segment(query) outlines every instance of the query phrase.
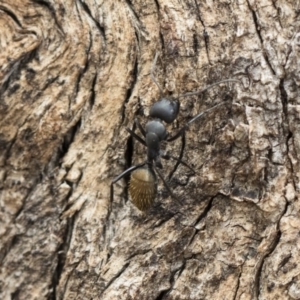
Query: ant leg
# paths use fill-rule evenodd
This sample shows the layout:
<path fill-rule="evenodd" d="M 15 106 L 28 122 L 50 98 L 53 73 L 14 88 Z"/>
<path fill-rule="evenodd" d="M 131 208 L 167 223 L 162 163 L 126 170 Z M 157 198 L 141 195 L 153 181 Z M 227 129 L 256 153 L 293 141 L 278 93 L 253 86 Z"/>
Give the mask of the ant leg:
<path fill-rule="evenodd" d="M 179 158 L 172 156 L 168 154 L 167 157 L 163 157 L 164 159 L 169 160 L 170 158 L 177 161 L 186 167 L 191 171 L 193 172 L 193 176 L 195 173 L 195 172 L 193 168 L 184 161 L 179 159 Z M 170 176 L 169 174 L 168 178 Z M 169 181 L 171 179 L 170 177 Z M 173 174 L 172 175 L 173 177 Z"/>
<path fill-rule="evenodd" d="M 158 88 L 160 92 L 160 95 L 161 99 L 163 95 L 163 91 L 162 89 L 156 80 L 154 76 L 154 73 L 157 60 L 158 56 L 159 53 L 157 51 L 151 68 L 151 78 Z"/>
<path fill-rule="evenodd" d="M 114 184 L 124 177 L 125 176 L 129 174 L 133 171 L 139 168 L 145 166 L 143 165 L 147 164 L 147 161 L 144 162 L 139 164 L 138 165 L 129 167 L 128 169 L 124 171 L 112 180 L 110 188 L 110 200 L 112 204 L 114 197 Z"/>
<path fill-rule="evenodd" d="M 135 119 L 135 123 L 144 137 L 146 136 L 146 132 L 136 117 Z"/>
<path fill-rule="evenodd" d="M 176 170 L 180 163 L 181 164 L 188 168 L 189 170 L 193 172 L 193 176 L 195 173 L 195 172 L 193 168 L 187 163 L 183 160 L 182 159 L 184 149 L 184 145 L 181 149 L 180 156 L 178 157 L 168 154 L 161 154 L 161 156 L 162 158 L 167 160 L 172 159 L 176 160 L 177 164 L 176 162 L 175 168 L 173 168 L 172 173 L 171 171 L 168 177 L 168 180 L 172 180 L 171 179 L 173 175 L 176 171 Z M 183 142 L 185 146 L 185 134 L 183 134 L 182 137 L 184 140 Z"/>
<path fill-rule="evenodd" d="M 191 124 L 197 120 L 206 113 L 207 113 L 222 105 L 227 104 L 226 102 L 223 102 L 216 105 L 211 108 L 208 109 L 203 112 L 200 113 L 195 116 L 189 121 L 180 129 L 179 130 L 174 136 L 167 139 L 168 143 L 169 141 L 173 141 L 175 140 L 179 137 L 188 129 Z"/>
<path fill-rule="evenodd" d="M 160 178 L 163 182 L 163 183 L 167 189 L 171 197 L 177 201 L 180 205 L 182 205 L 181 201 L 174 195 L 171 189 L 166 181 L 158 169 L 153 165 L 153 167 L 155 171 L 159 176 Z"/>
<path fill-rule="evenodd" d="M 132 130 L 127 127 L 125 129 L 129 132 L 131 136 L 138 140 L 139 142 L 145 146 L 146 146 L 146 144 L 145 140 L 144 140 L 139 136 Z"/>
<path fill-rule="evenodd" d="M 182 137 L 181 145 L 181 149 L 179 157 L 179 159 L 176 163 L 176 164 L 173 170 L 169 175 L 169 181 L 177 169 L 179 165 L 179 160 L 183 160 L 182 159 L 185 146 L 185 132 L 183 132 Z"/>
<path fill-rule="evenodd" d="M 194 175 L 195 173 L 195 172 L 192 167 L 191 167 L 184 161 L 182 159 L 185 146 L 185 132 L 183 132 L 181 136 L 182 138 L 181 148 L 179 157 L 178 158 L 170 155 L 162 155 L 161 154 L 162 158 L 167 159 L 167 160 L 171 158 L 172 159 L 176 160 L 176 162 L 175 166 L 171 172 L 170 172 L 168 176 L 168 180 L 170 181 L 173 175 L 176 171 L 180 163 L 185 166 L 193 172 Z"/>

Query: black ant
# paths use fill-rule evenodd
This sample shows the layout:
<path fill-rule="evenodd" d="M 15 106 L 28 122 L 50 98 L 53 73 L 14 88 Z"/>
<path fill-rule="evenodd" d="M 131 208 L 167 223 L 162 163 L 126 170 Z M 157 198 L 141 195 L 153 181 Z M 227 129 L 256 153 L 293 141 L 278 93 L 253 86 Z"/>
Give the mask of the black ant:
<path fill-rule="evenodd" d="M 163 153 L 160 149 L 160 145 L 162 141 L 172 142 L 180 137 L 185 138 L 185 132 L 191 124 L 200 118 L 203 114 L 211 111 L 225 103 L 220 103 L 196 115 L 189 121 L 175 134 L 170 137 L 163 122 L 172 123 L 176 118 L 179 112 L 180 105 L 179 98 L 189 96 L 198 95 L 211 88 L 222 83 L 233 82 L 241 83 L 238 80 L 230 79 L 217 82 L 199 91 L 186 93 L 178 96 L 177 100 L 164 98 L 162 89 L 156 80 L 154 74 L 158 53 L 156 53 L 151 70 L 151 77 L 153 81 L 157 86 L 160 92 L 161 99 L 155 103 L 150 109 L 150 117 L 155 118 L 147 122 L 145 130 L 136 118 L 135 123 L 144 138 L 142 138 L 129 128 L 125 129 L 136 139 L 147 148 L 147 159 L 143 162 L 137 165 L 130 167 L 112 180 L 110 194 L 111 201 L 113 201 L 114 191 L 114 184 L 128 174 L 131 173 L 129 188 L 129 192 L 133 203 L 139 210 L 144 211 L 148 210 L 152 205 L 157 193 L 157 180 L 156 173 L 160 177 L 172 198 L 177 199 L 173 193 L 159 170 L 162 169 L 161 158 L 168 159 L 173 159 L 177 161 L 173 174 L 180 163 L 184 165 L 193 171 L 193 169 L 182 160 L 183 152 L 184 148 L 182 143 L 180 155 L 178 158 Z"/>

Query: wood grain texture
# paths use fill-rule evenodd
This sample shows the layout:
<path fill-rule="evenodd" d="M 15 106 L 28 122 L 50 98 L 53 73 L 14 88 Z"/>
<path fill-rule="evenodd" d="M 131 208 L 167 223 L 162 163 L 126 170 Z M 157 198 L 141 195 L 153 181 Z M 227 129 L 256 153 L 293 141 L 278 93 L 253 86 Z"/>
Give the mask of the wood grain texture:
<path fill-rule="evenodd" d="M 299 59 L 300 55 L 299 14 L 300 1 L 286 0 L 213 0 L 77 1 L 1 0 L 0 5 L 0 285 L 0 299 L 287 299 L 300 299 L 300 209 L 299 205 L 300 151 Z M 128 179 L 115 183 L 113 203 L 109 197 L 111 180 L 129 166 L 144 161 L 146 154 L 145 148 L 132 140 L 125 128 L 133 126 L 134 119 L 138 118 L 144 126 L 149 118 L 149 109 L 159 98 L 159 90 L 150 77 L 152 62 L 157 50 L 159 54 L 155 75 L 166 96 L 173 96 L 199 90 L 212 83 L 229 78 L 239 79 L 241 84 L 221 84 L 200 95 L 182 98 L 179 116 L 173 124 L 168 125 L 168 132 L 175 132 L 196 114 L 222 102 L 227 103 L 206 114 L 188 129 L 183 160 L 193 166 L 195 174 L 181 164 L 169 183 L 175 195 L 181 199 L 182 205 L 172 199 L 160 181 L 154 206 L 146 213 L 140 212 L 128 199 Z M 181 140 L 162 146 L 175 156 L 179 155 Z M 163 175 L 167 178 L 175 161 L 164 161 Z"/>

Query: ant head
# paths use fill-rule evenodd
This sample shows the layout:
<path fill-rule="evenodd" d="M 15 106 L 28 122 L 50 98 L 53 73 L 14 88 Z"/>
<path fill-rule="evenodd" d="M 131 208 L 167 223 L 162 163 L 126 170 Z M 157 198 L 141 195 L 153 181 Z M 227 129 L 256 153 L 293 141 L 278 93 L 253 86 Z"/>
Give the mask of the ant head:
<path fill-rule="evenodd" d="M 158 101 L 151 107 L 150 111 L 150 115 L 151 117 L 160 119 L 166 122 L 167 123 L 172 123 L 176 118 L 179 112 L 180 104 L 180 102 L 176 99 L 170 99 L 162 98 L 162 99 Z"/>

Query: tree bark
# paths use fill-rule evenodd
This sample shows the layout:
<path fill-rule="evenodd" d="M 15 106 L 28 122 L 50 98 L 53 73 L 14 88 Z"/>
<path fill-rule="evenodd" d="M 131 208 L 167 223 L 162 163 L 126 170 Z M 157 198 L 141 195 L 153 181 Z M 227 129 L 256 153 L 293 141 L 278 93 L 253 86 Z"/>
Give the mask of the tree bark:
<path fill-rule="evenodd" d="M 0 123 L 0 187 L 0 265 L 0 299 L 300 299 L 300 212 L 299 198 L 300 156 L 300 75 L 299 1 L 279 0 L 204 0 L 182 1 L 162 0 L 100 1 L 0 0 Z M 198 96 L 180 98 L 180 112 L 176 121 L 167 126 L 169 134 L 174 134 L 195 115 L 220 103 L 225 103 L 205 114 L 187 129 L 183 160 L 193 167 L 195 174 L 181 163 L 168 183 L 181 204 L 174 200 L 160 180 L 155 203 L 149 211 L 141 212 L 132 203 L 128 194 L 128 176 L 114 184 L 114 201 L 110 200 L 110 184 L 113 178 L 129 167 L 145 160 L 147 150 L 128 134 L 126 127 L 133 128 L 134 119 L 138 118 L 144 127 L 149 119 L 149 109 L 160 97 L 159 89 L 151 79 L 150 72 L 156 51 L 160 53 L 154 75 L 167 98 L 204 88 L 220 80 L 237 79 L 241 84 L 229 83 L 216 86 Z M 182 140 L 162 144 L 162 149 L 178 158 Z M 175 164 L 173 160 L 163 161 L 163 175 L 167 179 Z"/>

